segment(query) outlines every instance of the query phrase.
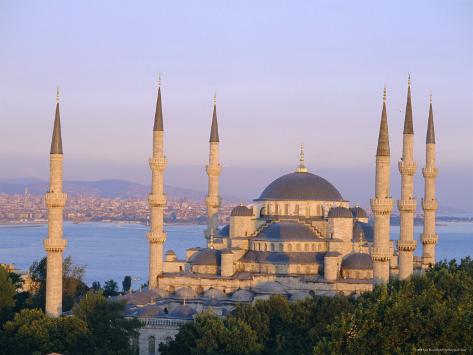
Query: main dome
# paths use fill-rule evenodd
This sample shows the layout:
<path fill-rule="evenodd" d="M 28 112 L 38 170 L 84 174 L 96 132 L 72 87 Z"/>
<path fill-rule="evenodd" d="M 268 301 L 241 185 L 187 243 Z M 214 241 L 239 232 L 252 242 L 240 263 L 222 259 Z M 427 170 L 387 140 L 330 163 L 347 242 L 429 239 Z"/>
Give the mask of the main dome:
<path fill-rule="evenodd" d="M 275 180 L 266 187 L 257 200 L 308 200 L 331 201 L 339 201 L 343 199 L 339 191 L 329 182 L 321 177 L 311 173 L 305 172 L 294 172 L 282 176 Z"/>

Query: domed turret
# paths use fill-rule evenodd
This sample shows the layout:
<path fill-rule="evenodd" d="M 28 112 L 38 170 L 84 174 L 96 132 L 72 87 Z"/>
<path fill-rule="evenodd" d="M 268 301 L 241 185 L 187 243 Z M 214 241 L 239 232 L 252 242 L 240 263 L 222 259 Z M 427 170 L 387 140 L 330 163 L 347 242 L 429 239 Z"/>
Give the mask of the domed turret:
<path fill-rule="evenodd" d="M 353 217 L 352 213 L 348 208 L 342 207 L 333 207 L 335 208 L 331 208 L 328 214 L 328 218 L 348 218 L 352 219 Z"/>
<path fill-rule="evenodd" d="M 252 209 L 248 208 L 249 207 L 243 205 L 239 205 L 232 209 L 230 216 L 235 217 L 251 217 L 253 216 L 253 212 Z"/>

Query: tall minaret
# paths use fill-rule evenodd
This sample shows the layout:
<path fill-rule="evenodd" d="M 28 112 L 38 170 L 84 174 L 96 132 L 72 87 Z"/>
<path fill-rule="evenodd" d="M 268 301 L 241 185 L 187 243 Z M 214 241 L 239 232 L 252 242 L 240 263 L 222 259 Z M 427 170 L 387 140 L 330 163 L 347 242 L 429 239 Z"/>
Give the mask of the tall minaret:
<path fill-rule="evenodd" d="M 48 209 L 48 238 L 44 240 L 44 247 L 47 254 L 46 289 L 46 314 L 53 317 L 57 317 L 61 315 L 62 311 L 62 302 L 63 252 L 68 242 L 63 239 L 63 210 L 68 195 L 62 192 L 63 178 L 63 156 L 61 130 L 59 104 L 59 89 L 58 89 L 53 133 L 50 152 L 50 185 L 49 190 L 45 195 L 45 203 Z"/>
<path fill-rule="evenodd" d="M 209 158 L 209 163 L 206 167 L 207 174 L 209 178 L 208 181 L 208 195 L 206 199 L 208 218 L 208 226 L 205 235 L 208 240 L 209 247 L 213 249 L 213 240 L 217 233 L 218 219 L 218 211 L 221 201 L 219 194 L 219 178 L 222 168 L 219 162 L 219 138 L 217 117 L 216 108 L 216 96 L 214 96 L 213 105 L 213 113 L 209 143 L 210 143 Z"/>
<path fill-rule="evenodd" d="M 436 216 L 436 212 L 438 205 L 435 195 L 436 187 L 436 178 L 438 174 L 438 170 L 436 167 L 435 135 L 433 118 L 432 99 L 430 96 L 430 104 L 426 142 L 426 164 L 423 170 L 423 175 L 425 179 L 425 193 L 422 205 L 424 212 L 424 229 L 421 237 L 423 248 L 422 264 L 425 267 L 436 262 L 436 252 L 435 250 L 438 237 L 435 230 Z"/>
<path fill-rule="evenodd" d="M 374 281 L 376 284 L 385 283 L 389 281 L 390 266 L 389 264 L 391 256 L 390 247 L 390 219 L 393 203 L 390 193 L 390 153 L 388 127 L 386 108 L 386 89 L 384 87 L 383 104 L 379 135 L 376 157 L 376 173 L 375 198 L 371 199 L 371 206 L 374 216 L 374 242 L 372 252 Z"/>
<path fill-rule="evenodd" d="M 416 171 L 416 163 L 413 156 L 414 137 L 412 111 L 411 94 L 411 84 L 409 75 L 408 84 L 408 88 L 403 135 L 403 146 L 402 157 L 398 165 L 401 176 L 401 198 L 398 202 L 398 207 L 400 214 L 400 239 L 398 240 L 399 268 L 399 279 L 405 279 L 411 276 L 413 272 L 413 252 L 416 247 L 416 242 L 414 239 L 414 213 L 416 209 L 416 200 L 414 196 L 414 175 Z"/>
<path fill-rule="evenodd" d="M 166 203 L 166 197 L 164 193 L 164 171 L 167 165 L 167 161 L 164 155 L 164 137 L 163 120 L 161 96 L 161 79 L 159 79 L 157 100 L 154 124 L 153 133 L 153 154 L 149 161 L 150 168 L 152 173 L 152 181 L 151 192 L 148 199 L 150 210 L 150 232 L 146 233 L 149 241 L 149 288 L 158 288 L 158 276 L 163 272 L 163 245 L 166 239 L 166 235 L 164 231 L 164 210 Z"/>

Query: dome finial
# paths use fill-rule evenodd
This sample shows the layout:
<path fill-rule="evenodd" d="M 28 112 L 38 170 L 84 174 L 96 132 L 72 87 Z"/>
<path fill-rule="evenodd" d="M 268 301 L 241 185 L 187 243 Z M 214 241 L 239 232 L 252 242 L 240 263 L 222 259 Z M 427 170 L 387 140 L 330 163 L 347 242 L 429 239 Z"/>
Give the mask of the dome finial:
<path fill-rule="evenodd" d="M 216 93 L 215 91 L 213 98 L 213 106 L 216 106 L 216 101 L 217 101 L 216 97 Z"/>
<path fill-rule="evenodd" d="M 160 88 L 162 83 L 161 73 L 159 71 L 158 78 L 158 88 Z"/>
<path fill-rule="evenodd" d="M 60 99 L 59 86 L 57 88 L 56 102 L 59 103 Z"/>
<path fill-rule="evenodd" d="M 386 84 L 384 85 L 383 98 L 383 102 L 386 103 L 387 93 L 387 91 Z"/>
<path fill-rule="evenodd" d="M 430 91 L 429 98 L 429 103 L 432 104 L 432 91 Z"/>
<path fill-rule="evenodd" d="M 296 172 L 303 173 L 309 172 L 305 165 L 304 162 L 304 149 L 303 144 L 301 144 L 300 153 L 299 165 L 296 170 Z"/>

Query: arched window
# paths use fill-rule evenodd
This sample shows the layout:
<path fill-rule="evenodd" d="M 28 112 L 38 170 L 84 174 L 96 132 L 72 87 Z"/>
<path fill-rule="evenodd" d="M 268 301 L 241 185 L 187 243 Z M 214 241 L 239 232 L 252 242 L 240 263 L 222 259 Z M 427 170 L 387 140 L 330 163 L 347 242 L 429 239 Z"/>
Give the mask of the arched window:
<path fill-rule="evenodd" d="M 297 203 L 295 206 L 294 213 L 297 217 L 299 214 L 299 206 Z"/>
<path fill-rule="evenodd" d="M 285 204 L 284 207 L 284 215 L 288 215 L 289 213 L 289 204 Z"/>
<path fill-rule="evenodd" d="M 271 251 L 275 252 L 273 251 L 275 251 L 275 247 L 273 243 L 271 243 Z"/>
<path fill-rule="evenodd" d="M 316 247 L 316 245 L 314 244 L 312 244 L 312 251 L 315 251 Z"/>
<path fill-rule="evenodd" d="M 268 246 L 265 242 L 264 247 L 264 251 L 267 251 L 268 250 Z"/>
<path fill-rule="evenodd" d="M 275 215 L 279 215 L 279 206 L 277 203 L 275 206 Z"/>
<path fill-rule="evenodd" d="M 288 251 L 291 252 L 292 252 L 292 244 L 289 244 L 288 247 Z"/>
<path fill-rule="evenodd" d="M 283 245 L 281 242 L 279 245 L 279 251 L 282 252 L 283 250 Z"/>
<path fill-rule="evenodd" d="M 306 206 L 306 217 L 309 217 L 310 215 L 310 206 L 308 206 L 310 205 Z"/>
<path fill-rule="evenodd" d="M 148 354 L 153 355 L 157 354 L 156 353 L 156 341 L 154 336 L 150 336 L 148 339 Z"/>
<path fill-rule="evenodd" d="M 305 252 L 309 251 L 309 245 L 306 243 L 304 246 L 304 251 L 307 251 Z"/>

